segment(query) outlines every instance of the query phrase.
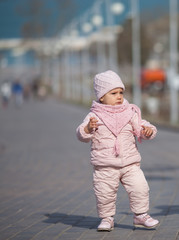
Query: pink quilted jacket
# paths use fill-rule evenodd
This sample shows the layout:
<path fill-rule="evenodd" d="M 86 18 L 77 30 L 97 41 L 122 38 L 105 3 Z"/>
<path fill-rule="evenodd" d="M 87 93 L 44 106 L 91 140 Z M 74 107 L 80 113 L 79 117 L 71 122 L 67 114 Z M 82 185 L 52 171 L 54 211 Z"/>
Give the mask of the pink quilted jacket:
<path fill-rule="evenodd" d="M 123 167 L 131 164 L 141 162 L 141 156 L 138 151 L 136 143 L 136 139 L 133 133 L 133 128 L 138 125 L 138 115 L 135 113 L 129 123 L 125 125 L 117 137 L 117 144 L 119 144 L 119 149 L 120 151 L 118 157 L 114 153 L 114 147 L 116 139 L 114 135 L 94 113 L 90 112 L 86 117 L 81 125 L 76 129 L 78 139 L 83 142 L 91 142 L 91 164 L 95 166 Z M 98 121 L 98 125 L 99 125 L 98 129 L 90 134 L 85 133 L 84 128 L 89 122 L 90 117 L 96 117 Z M 146 120 L 142 120 L 141 125 L 149 126 L 153 129 L 153 133 L 151 137 L 147 138 L 141 134 L 141 139 L 152 139 L 156 136 L 157 131 L 156 127 L 152 125 L 148 122 Z"/>

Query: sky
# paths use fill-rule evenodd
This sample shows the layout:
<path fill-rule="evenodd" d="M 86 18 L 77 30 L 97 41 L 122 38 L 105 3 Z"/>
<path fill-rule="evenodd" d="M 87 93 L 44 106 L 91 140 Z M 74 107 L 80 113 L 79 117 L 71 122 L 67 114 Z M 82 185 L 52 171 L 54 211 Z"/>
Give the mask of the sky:
<path fill-rule="evenodd" d="M 18 10 L 26 9 L 26 8 L 31 0 L 0 0 L 0 39 L 18 38 L 22 37 L 22 29 L 23 25 L 30 21 L 30 16 L 24 13 L 19 14 Z M 58 31 L 56 29 L 60 29 L 62 25 L 64 25 L 73 19 L 86 11 L 93 5 L 96 0 L 70 0 L 72 4 L 64 9 L 59 7 L 58 2 L 63 1 L 59 0 L 41 0 L 45 5 L 42 11 L 51 14 L 46 18 L 44 19 L 44 23 L 48 28 L 48 36 L 51 36 Z M 158 9 L 159 11 L 155 13 L 160 15 L 160 9 L 164 8 L 168 10 L 168 4 L 169 0 L 140 0 L 140 7 L 142 12 L 155 10 Z M 130 0 L 119 0 L 122 2 L 129 5 Z M 110 0 L 114 2 L 120 2 L 117 0 Z M 65 23 L 63 23 L 62 19 L 65 19 Z"/>

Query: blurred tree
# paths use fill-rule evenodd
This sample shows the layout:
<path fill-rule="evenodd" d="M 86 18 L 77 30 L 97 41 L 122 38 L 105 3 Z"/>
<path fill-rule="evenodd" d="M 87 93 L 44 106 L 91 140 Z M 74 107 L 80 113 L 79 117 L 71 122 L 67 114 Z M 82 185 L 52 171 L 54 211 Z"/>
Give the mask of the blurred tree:
<path fill-rule="evenodd" d="M 124 24 L 123 29 L 124 27 L 124 31 L 123 32 L 119 34 L 117 42 L 118 50 L 118 59 L 119 63 L 132 63 L 132 24 L 131 19 L 128 19 Z M 152 40 L 148 35 L 148 33 L 146 27 L 143 25 L 141 25 L 140 33 L 141 43 L 141 64 L 143 65 L 149 56 L 152 45 Z"/>
<path fill-rule="evenodd" d="M 26 20 L 22 27 L 21 31 L 22 33 L 22 37 L 26 38 L 31 38 L 50 37 L 56 35 L 69 20 L 72 16 L 72 13 L 75 13 L 75 9 L 74 2 L 73 0 L 55 0 L 51 1 L 43 0 L 27 0 L 22 4 L 18 6 L 17 7 L 17 13 L 21 16 Z"/>
<path fill-rule="evenodd" d="M 140 39 L 141 43 L 141 65 L 144 66 L 149 57 L 151 53 L 151 48 L 152 50 L 154 42 L 153 40 L 149 35 L 146 27 L 143 23 L 141 26 L 141 41 Z"/>
<path fill-rule="evenodd" d="M 70 22 L 73 17 L 77 12 L 78 7 L 77 5 L 77 1 L 71 0 L 55 0 L 57 3 L 59 11 L 57 23 L 56 21 L 56 34 L 58 34 L 60 30 L 62 30 L 65 25 Z"/>
<path fill-rule="evenodd" d="M 22 33 L 22 37 L 27 38 L 38 38 L 43 36 L 47 34 L 48 29 L 49 25 L 48 20 L 51 15 L 52 14 L 50 10 L 46 9 L 45 6 L 44 1 L 40 0 L 28 0 L 28 3 L 27 1 L 17 7 L 17 13 L 24 18 L 27 19 L 25 22 L 22 26 L 21 33 Z"/>
<path fill-rule="evenodd" d="M 118 49 L 118 59 L 119 63 L 132 63 L 132 33 L 131 20 L 129 19 L 124 23 L 123 30 L 124 28 L 123 32 L 118 35 L 117 43 Z"/>

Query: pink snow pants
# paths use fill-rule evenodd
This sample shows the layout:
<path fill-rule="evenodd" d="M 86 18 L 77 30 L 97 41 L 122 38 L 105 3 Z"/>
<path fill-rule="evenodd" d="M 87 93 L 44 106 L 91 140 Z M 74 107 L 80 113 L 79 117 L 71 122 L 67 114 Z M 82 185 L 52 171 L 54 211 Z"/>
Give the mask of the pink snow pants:
<path fill-rule="evenodd" d="M 127 192 L 128 193 L 131 211 L 136 214 L 144 213 L 148 211 L 149 207 L 149 187 L 142 170 L 140 168 L 139 164 L 133 164 L 122 168 L 104 167 L 94 167 L 93 180 L 93 184 L 96 197 L 98 214 L 100 218 L 104 218 L 110 216 L 114 216 L 116 211 L 116 203 L 117 193 L 119 185 L 119 181 L 123 185 Z"/>

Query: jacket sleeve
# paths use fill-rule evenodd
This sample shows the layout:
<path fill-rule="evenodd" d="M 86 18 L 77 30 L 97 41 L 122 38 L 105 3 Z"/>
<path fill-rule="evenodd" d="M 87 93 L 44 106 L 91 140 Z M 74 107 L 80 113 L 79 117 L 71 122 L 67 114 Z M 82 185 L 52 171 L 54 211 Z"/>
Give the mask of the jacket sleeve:
<path fill-rule="evenodd" d="M 146 140 L 150 139 L 148 140 L 155 138 L 155 137 L 157 133 L 157 128 L 149 122 L 143 119 L 142 120 L 140 126 L 138 125 L 139 123 L 139 121 L 137 113 L 135 113 L 132 120 L 133 124 L 137 126 L 137 124 L 139 128 L 140 128 L 141 135 L 140 136 L 141 138 Z M 153 132 L 153 134 L 149 137 L 147 137 L 143 134 L 142 134 L 141 130 L 142 132 L 142 126 L 147 126 L 152 128 Z"/>
<path fill-rule="evenodd" d="M 85 127 L 88 123 L 91 116 L 92 118 L 92 114 L 90 112 L 85 118 L 81 124 L 77 127 L 76 132 L 77 138 L 82 142 L 90 142 L 91 139 L 93 135 L 93 131 L 91 134 L 87 134 L 84 130 Z"/>

